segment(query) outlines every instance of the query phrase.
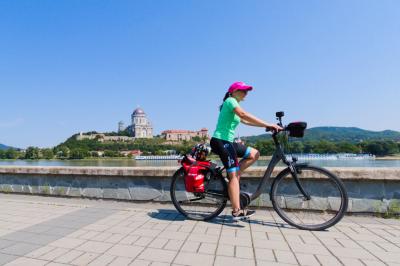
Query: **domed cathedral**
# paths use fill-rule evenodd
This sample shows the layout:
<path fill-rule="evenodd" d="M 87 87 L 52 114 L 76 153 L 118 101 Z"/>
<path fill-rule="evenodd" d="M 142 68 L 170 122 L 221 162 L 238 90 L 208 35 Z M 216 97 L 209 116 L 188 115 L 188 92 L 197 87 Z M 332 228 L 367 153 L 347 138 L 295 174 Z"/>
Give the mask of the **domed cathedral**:
<path fill-rule="evenodd" d="M 145 113 L 141 108 L 136 108 L 131 115 L 132 123 L 130 127 L 130 131 L 133 137 L 138 138 L 153 138 L 153 127 L 149 120 L 148 119 Z"/>

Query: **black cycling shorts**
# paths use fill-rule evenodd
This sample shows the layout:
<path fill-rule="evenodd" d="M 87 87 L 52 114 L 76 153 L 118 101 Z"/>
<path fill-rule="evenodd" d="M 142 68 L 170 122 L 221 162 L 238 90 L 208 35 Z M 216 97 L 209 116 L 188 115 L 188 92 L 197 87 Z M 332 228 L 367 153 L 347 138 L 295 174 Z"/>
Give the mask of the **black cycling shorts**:
<path fill-rule="evenodd" d="M 231 142 L 215 138 L 211 138 L 210 145 L 214 153 L 218 154 L 222 162 L 228 173 L 235 172 L 239 171 L 239 164 L 238 157 L 246 159 L 250 154 L 251 148 L 239 143 Z"/>

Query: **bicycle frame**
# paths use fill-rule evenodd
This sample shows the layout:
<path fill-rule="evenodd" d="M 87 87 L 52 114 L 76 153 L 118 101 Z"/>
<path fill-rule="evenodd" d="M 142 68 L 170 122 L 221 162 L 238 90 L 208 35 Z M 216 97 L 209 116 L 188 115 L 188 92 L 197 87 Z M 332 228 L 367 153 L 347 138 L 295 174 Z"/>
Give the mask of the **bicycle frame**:
<path fill-rule="evenodd" d="M 278 133 L 274 132 L 272 135 L 276 148 L 271 160 L 266 171 L 259 184 L 255 192 L 250 196 L 250 201 L 254 200 L 260 196 L 266 187 L 268 181 L 271 176 L 274 169 L 278 163 L 282 160 L 289 168 L 292 174 L 296 184 L 299 189 L 307 200 L 309 200 L 310 196 L 303 188 L 299 179 L 297 175 L 296 164 L 295 162 L 291 162 L 287 160 L 282 147 L 277 138 Z M 270 191 L 270 197 L 272 197 L 272 193 Z M 271 188 L 272 190 L 272 185 Z"/>
<path fill-rule="evenodd" d="M 290 162 L 287 161 L 281 145 L 277 139 L 277 133 L 273 133 L 272 137 L 274 141 L 276 148 L 276 149 L 268 165 L 268 167 L 258 186 L 256 190 L 251 196 L 250 200 L 252 201 L 259 197 L 262 193 L 266 187 L 268 180 L 271 176 L 274 169 L 278 163 L 282 160 L 286 165 L 290 166 Z"/>

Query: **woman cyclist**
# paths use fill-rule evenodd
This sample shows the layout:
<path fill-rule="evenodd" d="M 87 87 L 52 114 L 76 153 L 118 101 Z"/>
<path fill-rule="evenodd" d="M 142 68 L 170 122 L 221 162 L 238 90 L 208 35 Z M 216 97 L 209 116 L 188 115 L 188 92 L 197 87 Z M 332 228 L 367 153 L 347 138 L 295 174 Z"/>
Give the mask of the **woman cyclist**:
<path fill-rule="evenodd" d="M 220 107 L 220 111 L 217 126 L 210 143 L 213 152 L 218 154 L 228 174 L 229 180 L 228 191 L 232 207 L 232 215 L 234 220 L 237 220 L 250 217 L 255 211 L 240 208 L 240 187 L 239 185 L 240 177 L 244 170 L 254 163 L 259 157 L 259 151 L 253 148 L 247 147 L 242 144 L 234 142 L 235 131 L 240 122 L 247 125 L 266 128 L 273 131 L 279 131 L 283 129 L 279 126 L 274 124 L 270 124 L 245 111 L 240 107 L 239 102 L 243 101 L 249 91 L 251 91 L 253 88 L 243 82 L 235 82 L 230 87 L 223 100 L 223 103 Z M 238 157 L 243 159 L 238 163 Z"/>

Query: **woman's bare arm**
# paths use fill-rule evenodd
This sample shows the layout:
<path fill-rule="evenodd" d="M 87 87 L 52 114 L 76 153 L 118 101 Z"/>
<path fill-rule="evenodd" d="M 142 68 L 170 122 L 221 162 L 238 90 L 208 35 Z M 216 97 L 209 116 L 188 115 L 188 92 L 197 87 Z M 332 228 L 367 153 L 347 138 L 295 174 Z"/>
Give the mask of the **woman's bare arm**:
<path fill-rule="evenodd" d="M 273 124 L 270 124 L 264 121 L 245 111 L 239 106 L 235 108 L 234 111 L 241 119 L 242 123 L 249 125 L 258 127 L 262 127 L 269 128 L 275 130 L 282 130 L 282 128 L 277 125 Z"/>

